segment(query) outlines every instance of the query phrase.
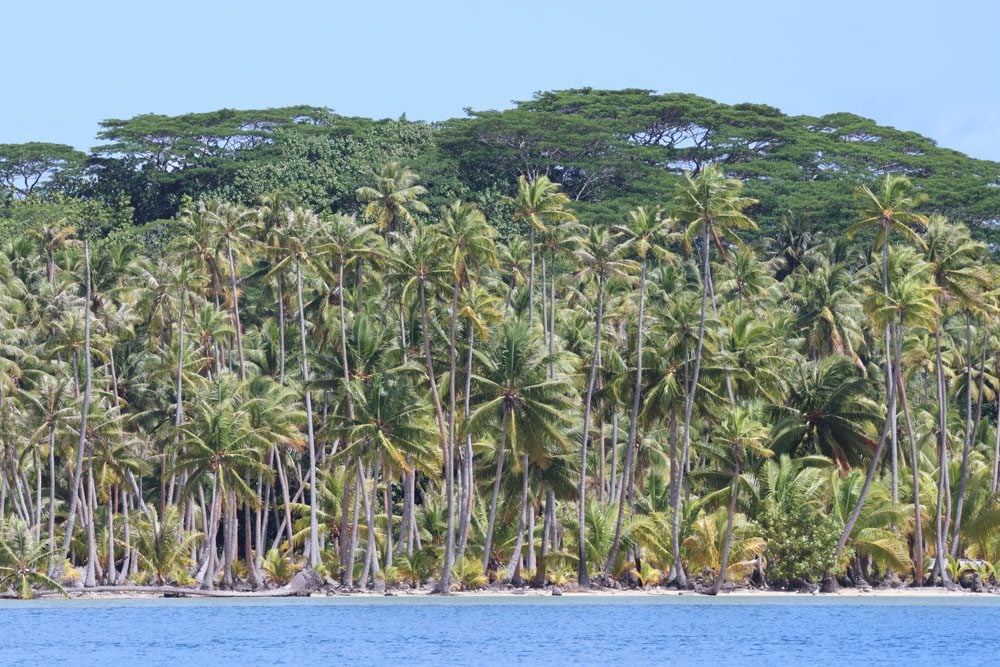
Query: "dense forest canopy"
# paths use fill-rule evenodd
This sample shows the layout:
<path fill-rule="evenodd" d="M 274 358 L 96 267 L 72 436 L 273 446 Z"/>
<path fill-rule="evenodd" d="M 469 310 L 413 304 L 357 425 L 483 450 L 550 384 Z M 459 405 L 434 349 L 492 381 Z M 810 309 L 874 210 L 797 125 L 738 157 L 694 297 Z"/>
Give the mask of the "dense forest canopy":
<path fill-rule="evenodd" d="M 117 211 L 110 216 L 140 226 L 175 217 L 185 199 L 220 197 L 249 204 L 262 194 L 279 189 L 290 191 L 313 210 L 352 212 L 356 206 L 353 196 L 369 167 L 395 160 L 404 162 L 420 173 L 436 205 L 458 197 L 478 202 L 504 234 L 512 232 L 498 201 L 510 193 L 518 175 L 546 175 L 574 200 L 579 217 L 586 222 L 618 219 L 633 205 L 664 200 L 686 170 L 696 174 L 707 164 L 719 164 L 728 175 L 745 182 L 747 193 L 760 201 L 750 211 L 767 237 L 791 214 L 815 231 L 841 232 L 856 216 L 853 188 L 888 174 L 906 175 L 929 197 L 924 213 L 940 213 L 967 224 L 975 237 L 997 245 L 1000 204 L 1000 164 L 967 157 L 918 134 L 897 130 L 846 112 L 819 117 L 789 116 L 762 104 L 725 105 L 696 95 L 631 89 L 617 91 L 578 89 L 540 93 L 508 110 L 468 110 L 467 117 L 435 123 L 343 117 L 328 109 L 304 106 L 248 111 L 224 110 L 175 116 L 152 114 L 100 122 L 99 144 L 87 155 L 57 144 L 0 144 L 0 187 L 8 200 L 3 215 L 16 219 L 18 204 L 59 196 L 83 200 Z"/>

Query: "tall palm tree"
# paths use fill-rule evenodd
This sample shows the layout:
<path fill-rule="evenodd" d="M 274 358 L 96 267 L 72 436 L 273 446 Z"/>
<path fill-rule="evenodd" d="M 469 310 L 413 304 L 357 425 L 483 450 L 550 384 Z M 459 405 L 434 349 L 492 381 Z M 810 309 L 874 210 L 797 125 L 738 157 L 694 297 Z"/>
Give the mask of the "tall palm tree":
<path fill-rule="evenodd" d="M 578 583 L 582 586 L 589 586 L 589 574 L 585 549 L 586 539 L 586 523 L 584 519 L 587 472 L 587 452 L 590 433 L 592 405 L 596 378 L 601 362 L 600 344 L 602 339 L 605 287 L 608 281 L 628 276 L 635 267 L 635 261 L 623 257 L 625 248 L 605 229 L 596 226 L 590 228 L 586 237 L 577 239 L 574 253 L 579 269 L 577 279 L 581 282 L 595 282 L 597 291 L 596 315 L 592 354 L 583 408 L 583 420 L 581 430 L 581 461 L 578 512 L 578 527 L 581 532 L 578 542 Z"/>
<path fill-rule="evenodd" d="M 941 216 L 933 216 L 928 220 L 925 257 L 930 265 L 933 279 L 939 290 L 938 296 L 941 318 L 949 307 L 962 311 L 965 316 L 965 364 L 966 368 L 965 405 L 966 428 L 963 443 L 961 471 L 955 506 L 952 555 L 957 558 L 957 552 L 968 469 L 969 452 L 972 439 L 972 385 L 973 365 L 971 324 L 974 315 L 988 311 L 987 293 L 992 286 L 992 275 L 982 266 L 988 250 L 985 245 L 972 239 L 967 228 L 960 224 L 953 224 Z M 936 339 L 940 337 L 939 328 L 936 332 Z"/>
<path fill-rule="evenodd" d="M 881 252 L 881 277 L 883 296 L 889 300 L 889 242 L 891 233 L 895 231 L 921 247 L 925 247 L 923 240 L 910 226 L 926 227 L 926 217 L 913 211 L 926 198 L 922 193 L 914 192 L 910 181 L 905 177 L 892 174 L 886 176 L 878 193 L 865 186 L 859 186 L 858 193 L 863 202 L 861 219 L 847 228 L 847 235 L 850 239 L 861 230 L 875 229 L 874 249 Z M 884 446 L 895 418 L 896 394 L 892 339 L 888 322 L 885 327 L 885 376 L 887 385 L 888 411 L 883 432 L 873 453 L 867 477 L 861 489 L 857 504 L 846 522 L 835 551 L 835 561 L 838 561 L 845 545 L 863 508 L 864 502 L 882 456 Z"/>
<path fill-rule="evenodd" d="M 693 370 L 685 391 L 683 442 L 680 461 L 686 460 L 691 440 L 690 434 L 692 414 L 698 388 L 705 336 L 706 309 L 711 283 L 711 248 L 713 244 L 722 252 L 726 252 L 724 243 L 729 242 L 739 246 L 742 242 L 736 232 L 742 230 L 757 230 L 757 225 L 743 212 L 757 201 L 742 195 L 742 182 L 727 178 L 719 165 L 709 165 L 696 176 L 687 173 L 673 201 L 673 214 L 679 222 L 686 224 L 685 241 L 689 248 L 696 236 L 700 236 L 701 242 L 702 279 L 699 324 Z M 679 535 L 680 508 L 678 503 L 674 509 L 673 526 L 675 555 L 680 552 Z M 677 584 L 686 587 L 687 579 L 682 567 L 677 566 Z M 678 485 L 683 484 L 683 466 L 678 473 Z"/>
<path fill-rule="evenodd" d="M 497 265 L 496 248 L 493 240 L 494 232 L 479 209 L 474 204 L 456 201 L 444 208 L 439 226 L 440 237 L 444 245 L 443 251 L 450 260 L 452 295 L 450 317 L 449 364 L 448 446 L 445 455 L 445 492 L 447 507 L 448 522 L 443 572 L 450 573 L 454 563 L 455 546 L 454 477 L 456 434 L 457 329 L 459 317 L 459 299 L 461 290 L 468 288 L 475 274 L 481 265 Z M 442 592 L 448 592 L 446 585 L 450 587 L 450 578 L 446 573 L 441 580 Z"/>
<path fill-rule="evenodd" d="M 237 260 L 241 265 L 247 256 L 259 225 L 259 219 L 253 210 L 225 202 L 199 203 L 205 210 L 217 235 L 223 240 L 230 281 L 230 300 L 239 361 L 239 373 L 242 380 L 246 380 L 246 363 L 243 345 L 243 335 L 240 317 Z"/>
<path fill-rule="evenodd" d="M 569 197 L 560 191 L 560 186 L 544 175 L 529 179 L 522 175 L 518 179 L 518 191 L 514 197 L 505 197 L 503 202 L 514 208 L 514 221 L 523 220 L 528 224 L 530 239 L 530 266 L 528 276 L 529 304 L 529 323 L 533 323 L 534 305 L 535 247 L 536 233 L 547 232 L 549 225 L 576 222 L 576 217 L 566 208 L 570 201 Z"/>
<path fill-rule="evenodd" d="M 83 349 L 85 382 L 81 406 L 79 434 L 74 472 L 68 491 L 70 498 L 69 510 L 60 557 L 56 563 L 55 573 L 59 575 L 71 545 L 79 501 L 82 491 L 83 465 L 87 444 L 87 426 L 92 396 L 92 377 L 93 373 L 91 349 L 91 284 L 89 239 L 83 239 L 85 296 L 84 301 L 84 344 Z M 85 585 L 93 586 L 92 568 L 88 566 L 88 575 Z M 81 493 L 76 493 L 79 487 Z"/>

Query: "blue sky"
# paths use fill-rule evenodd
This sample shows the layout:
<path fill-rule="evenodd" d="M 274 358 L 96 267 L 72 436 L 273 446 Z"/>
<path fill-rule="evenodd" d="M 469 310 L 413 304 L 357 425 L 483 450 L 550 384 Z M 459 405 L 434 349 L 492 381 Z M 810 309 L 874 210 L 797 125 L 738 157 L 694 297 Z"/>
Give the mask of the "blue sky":
<path fill-rule="evenodd" d="M 172 114 L 229 107 L 254 108 L 300 104 L 329 106 L 341 114 L 438 120 L 461 115 L 463 108 L 507 108 L 514 99 L 528 99 L 535 91 L 584 86 L 690 92 L 731 103 L 747 101 L 771 104 L 788 113 L 817 115 L 848 110 L 902 129 L 914 130 L 971 155 L 1000 161 L 1000 76 L 994 34 L 1000 23 L 1000 5 L 987 1 L 807 0 L 675 1 L 447 0 L 346 2 L 309 0 L 279 2 L 202 0 L 61 0 L 42 3 L 2 3 L 0 44 L 5 94 L 0 107 L 0 143 L 40 140 L 91 148 L 99 120 L 148 112 Z"/>

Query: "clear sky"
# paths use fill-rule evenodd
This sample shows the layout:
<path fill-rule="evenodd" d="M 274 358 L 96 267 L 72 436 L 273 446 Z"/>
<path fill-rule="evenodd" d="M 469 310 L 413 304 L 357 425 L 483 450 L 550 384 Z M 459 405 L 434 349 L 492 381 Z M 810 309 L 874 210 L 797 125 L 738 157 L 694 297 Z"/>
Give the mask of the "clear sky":
<path fill-rule="evenodd" d="M 995 40 L 1000 21 L 1000 4 L 986 0 L 827 0 L 685 0 L 573 0 L 413 0 L 407 1 L 116 0 L 0 1 L 0 44 L 4 94 L 0 101 L 0 143 L 40 140 L 91 148 L 100 119 L 152 112 L 171 114 L 228 107 L 255 108 L 303 104 L 329 106 L 340 114 L 439 120 L 463 114 L 463 108 L 505 108 L 537 91 L 586 86 L 601 88 L 639 87 L 665 92 L 691 92 L 729 103 L 748 101 L 771 104 L 788 113 L 817 115 L 847 110 L 902 129 L 913 130 L 974 156 L 1000 161 L 1000 57 Z"/>

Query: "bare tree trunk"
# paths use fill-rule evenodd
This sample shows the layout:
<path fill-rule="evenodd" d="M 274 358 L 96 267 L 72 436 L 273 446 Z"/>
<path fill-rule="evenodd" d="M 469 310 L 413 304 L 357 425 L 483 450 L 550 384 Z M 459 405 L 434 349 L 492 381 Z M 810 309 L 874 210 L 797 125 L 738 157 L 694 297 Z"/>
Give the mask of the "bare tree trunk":
<path fill-rule="evenodd" d="M 935 331 L 938 413 L 938 438 L 939 466 L 936 515 L 935 544 L 935 567 L 942 581 L 942 585 L 948 588 L 953 587 L 945 565 L 945 528 L 943 520 L 943 504 L 946 484 L 948 460 L 947 454 L 948 446 L 947 415 L 947 395 L 941 350 L 941 324 L 939 318 Z"/>
<path fill-rule="evenodd" d="M 503 469 L 506 445 L 508 422 L 508 416 L 506 412 L 503 412 L 499 445 L 500 449 L 497 456 L 497 464 L 491 498 L 488 521 L 487 530 L 484 540 L 483 561 L 483 567 L 484 573 L 488 573 L 491 559 L 491 552 L 499 491 Z"/>
<path fill-rule="evenodd" d="M 739 476 L 740 472 L 739 457 L 739 453 L 734 450 L 734 470 L 731 491 L 731 497 L 728 511 L 726 532 L 725 535 L 720 570 L 710 590 L 708 591 L 710 595 L 716 595 L 720 592 L 725 580 L 727 572 L 731 548 L 734 519 L 736 511 L 739 486 Z"/>
<path fill-rule="evenodd" d="M 441 403 L 433 365 L 433 360 L 430 349 L 430 330 L 428 320 L 425 283 L 421 281 L 419 285 L 419 291 L 423 345 L 426 369 L 439 430 L 439 434 L 445 466 L 445 499 L 452 542 L 450 550 L 446 544 L 444 563 L 440 580 L 435 587 L 435 591 L 441 593 L 449 593 L 451 588 L 452 572 L 454 553 L 453 548 L 454 526 L 453 505 L 452 501 L 453 493 L 453 485 L 452 468 L 449 463 L 451 451 L 449 444 L 449 431 Z"/>
<path fill-rule="evenodd" d="M 529 461 L 527 455 L 523 455 L 521 459 L 522 471 L 522 489 L 518 528 L 516 541 L 512 556 L 507 566 L 505 580 L 519 586 L 523 585 L 523 581 L 520 576 L 521 563 L 525 529 L 528 493 Z"/>
<path fill-rule="evenodd" d="M 613 541 L 604 570 L 605 578 L 609 577 L 619 549 L 626 501 L 626 487 L 631 491 L 631 483 L 623 483 L 631 479 L 632 471 L 634 464 L 634 455 L 637 442 L 637 427 L 642 390 L 643 358 L 643 326 L 645 303 L 645 288 L 647 264 L 643 260 L 641 270 L 639 311 L 638 312 L 636 342 L 636 374 L 631 407 L 624 471 L 624 478 L 618 498 L 619 504 Z"/>
<path fill-rule="evenodd" d="M 969 451 L 975 434 L 972 429 L 973 420 L 972 407 L 972 376 L 973 362 L 972 357 L 971 314 L 966 311 L 966 405 L 965 426 L 958 492 L 954 516 L 953 531 L 953 540 L 950 554 L 957 559 L 959 552 L 960 532 L 968 472 Z"/>
<path fill-rule="evenodd" d="M 57 578 L 62 574 L 63 564 L 69 552 L 73 534 L 78 504 L 76 489 L 80 484 L 83 473 L 83 465 L 87 439 L 87 426 L 92 390 L 92 368 L 90 338 L 90 317 L 91 283 L 89 241 L 85 239 L 83 243 L 85 262 L 85 280 L 84 345 L 85 367 L 85 385 L 82 404 L 77 453 L 74 476 L 69 486 L 70 502 L 62 548 L 54 572 Z"/>
<path fill-rule="evenodd" d="M 598 296 L 593 351 L 584 406 L 584 411 L 581 438 L 581 459 L 578 508 L 578 584 L 582 587 L 588 587 L 590 583 L 589 570 L 586 551 L 586 526 L 585 519 L 586 509 L 587 451 L 590 428 L 592 401 L 598 367 L 601 363 L 600 343 L 603 323 L 603 309 L 604 281 L 603 277 L 598 277 Z"/>
<path fill-rule="evenodd" d="M 897 386 L 907 428 L 907 432 L 910 451 L 914 512 L 914 581 L 917 586 L 923 586 L 923 554 L 924 548 L 922 528 L 922 513 L 920 501 L 919 459 L 915 435 L 912 423 L 905 385 L 901 370 L 901 349 L 903 333 L 903 317 L 901 314 L 894 344 L 896 361 L 895 372 Z"/>
<path fill-rule="evenodd" d="M 302 274 L 300 261 L 296 260 L 296 285 L 300 325 L 301 359 L 307 423 L 307 432 L 309 459 L 309 483 L 310 527 L 308 555 L 310 567 L 314 568 L 320 563 L 320 555 L 318 537 L 317 498 L 317 465 L 313 421 L 309 371 L 307 353 L 305 322 L 302 289 Z"/>
<path fill-rule="evenodd" d="M 672 547 L 674 555 L 676 582 L 679 587 L 686 587 L 687 579 L 680 556 L 679 528 L 681 507 L 679 489 L 683 485 L 685 461 L 688 459 L 691 439 L 690 431 L 693 409 L 698 387 L 704 340 L 708 294 L 708 286 L 710 282 L 710 245 L 708 223 L 703 221 L 702 243 L 703 281 L 698 332 L 693 372 L 689 382 L 686 386 L 685 407 L 683 433 L 683 442 L 677 480 L 677 497 L 673 507 L 672 526 Z"/>
<path fill-rule="evenodd" d="M 460 516 L 459 545 L 456 560 L 460 560 L 464 556 L 467 547 L 472 515 L 474 508 L 474 489 L 472 435 L 470 431 L 465 437 L 464 469 L 463 476 L 465 480 L 465 494 L 462 504 L 462 511 Z M 468 423 L 471 411 L 471 389 L 474 343 L 474 325 L 470 322 L 468 326 L 464 406 L 463 412 L 465 423 Z"/>
<path fill-rule="evenodd" d="M 235 266 L 232 251 L 232 244 L 228 233 L 226 239 L 227 257 L 230 270 L 230 279 L 233 301 L 232 313 L 238 351 L 240 379 L 246 381 L 245 359 L 242 338 L 242 333 L 239 308 L 239 299 L 237 289 Z"/>

